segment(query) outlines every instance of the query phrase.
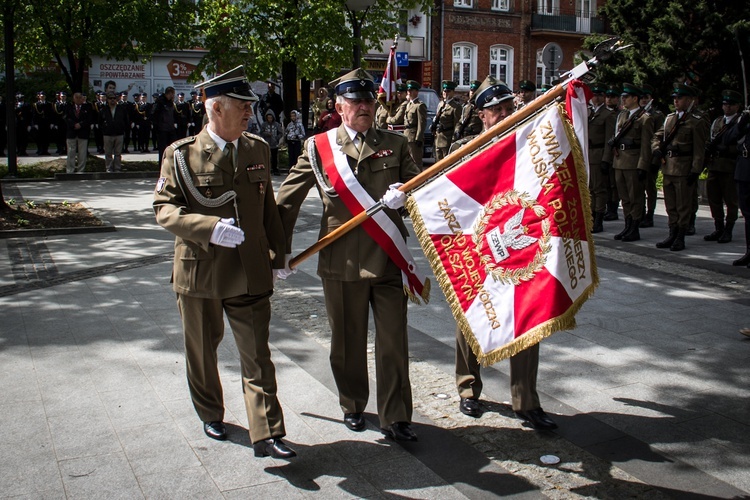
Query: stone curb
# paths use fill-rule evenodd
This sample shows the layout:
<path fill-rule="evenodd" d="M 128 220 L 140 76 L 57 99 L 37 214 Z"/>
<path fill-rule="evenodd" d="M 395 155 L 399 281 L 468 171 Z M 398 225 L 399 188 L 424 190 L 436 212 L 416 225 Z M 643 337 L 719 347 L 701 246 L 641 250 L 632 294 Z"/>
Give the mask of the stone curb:
<path fill-rule="evenodd" d="M 80 203 L 86 208 L 103 223 L 99 226 L 89 226 L 61 228 L 28 229 L 0 230 L 0 239 L 20 238 L 41 237 L 64 235 L 106 232 L 115 232 L 116 228 L 111 222 L 100 219 L 94 208 L 84 202 Z"/>

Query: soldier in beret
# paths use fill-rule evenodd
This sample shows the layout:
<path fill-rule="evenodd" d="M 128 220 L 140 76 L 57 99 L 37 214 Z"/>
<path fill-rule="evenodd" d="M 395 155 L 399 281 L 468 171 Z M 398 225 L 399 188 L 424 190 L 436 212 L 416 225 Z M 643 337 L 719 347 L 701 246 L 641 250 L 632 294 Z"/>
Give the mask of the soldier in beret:
<path fill-rule="evenodd" d="M 729 144 L 725 144 L 721 138 L 735 126 L 740 117 L 741 102 L 742 98 L 740 94 L 732 90 L 725 90 L 722 94 L 722 107 L 723 115 L 715 119 L 710 128 L 710 135 L 708 144 L 706 148 L 706 161 L 708 169 L 708 175 L 706 183 L 707 195 L 712 217 L 716 228 L 712 233 L 704 236 L 704 241 L 716 241 L 720 243 L 732 242 L 733 228 L 738 217 L 738 205 L 737 190 L 734 177 L 737 155 L 736 146 Z M 724 209 L 726 204 L 726 220 Z"/>
<path fill-rule="evenodd" d="M 593 233 L 603 232 L 603 223 L 607 205 L 607 189 L 613 158 L 613 149 L 607 146 L 607 141 L 614 136 L 616 114 L 605 105 L 605 97 L 606 87 L 600 84 L 596 84 L 591 87 L 592 93 L 591 106 L 588 119 L 589 141 L 589 155 L 590 169 L 589 184 L 594 222 L 592 228 Z"/>
<path fill-rule="evenodd" d="M 510 358 L 510 379 L 512 399 L 512 407 L 517 416 L 537 430 L 548 430 L 557 428 L 557 424 L 541 408 L 539 397 L 536 389 L 540 346 L 537 344 L 518 353 Z M 456 327 L 456 352 L 455 369 L 457 386 L 460 398 L 459 409 L 463 414 L 476 418 L 481 415 L 479 400 L 483 386 L 478 360 L 466 341 L 461 329 Z M 477 89 L 474 100 L 485 131 L 512 114 L 515 108 L 513 92 L 505 85 L 489 75 Z M 452 149 L 460 147 L 462 142 L 468 142 L 472 138 L 466 138 L 454 144 Z"/>
<path fill-rule="evenodd" d="M 423 147 L 424 135 L 427 125 L 427 110 L 426 106 L 419 98 L 419 90 L 422 86 L 419 82 L 412 80 L 408 80 L 406 84 L 408 100 L 405 110 L 404 119 L 404 132 L 409 144 L 409 149 L 416 164 L 421 170 L 423 166 Z"/>
<path fill-rule="evenodd" d="M 612 145 L 614 149 L 613 167 L 615 172 L 617 190 L 621 198 L 625 224 L 624 229 L 613 237 L 617 240 L 636 241 L 640 239 L 639 227 L 642 220 L 645 201 L 645 183 L 651 163 L 651 141 L 654 135 L 652 118 L 640 107 L 641 90 L 631 83 L 624 83 L 621 97 L 621 101 L 624 109 L 619 114 L 616 121 L 615 132 Z"/>
<path fill-rule="evenodd" d="M 708 122 L 692 108 L 699 92 L 696 88 L 683 84 L 676 84 L 672 95 L 674 103 L 675 111 L 667 116 L 664 123 L 656 132 L 652 144 L 652 152 L 662 162 L 664 202 L 667 210 L 669 225 L 669 234 L 667 238 L 656 244 L 657 248 L 668 248 L 673 251 L 680 251 L 685 249 L 685 240 L 694 210 L 694 193 L 699 175 L 704 167 L 705 150 L 709 132 Z"/>
<path fill-rule="evenodd" d="M 318 273 L 322 280 L 326 307 L 332 332 L 330 360 L 346 428 L 356 432 L 364 430 L 366 423 L 363 415 L 369 398 L 367 359 L 368 313 L 372 308 L 375 325 L 375 354 L 378 416 L 382 433 L 395 440 L 417 441 L 417 435 L 411 430 L 412 400 L 408 366 L 407 303 L 401 269 L 384 248 L 360 225 L 321 250 L 318 261 Z M 313 187 L 317 187 L 323 206 L 320 236 L 325 236 L 353 217 L 341 194 L 384 200 L 386 218 L 395 225 L 393 244 L 408 235 L 403 221 L 396 211 L 403 203 L 405 196 L 397 187 L 420 173 L 411 157 L 406 138 L 401 134 L 373 127 L 376 88 L 372 76 L 359 68 L 330 83 L 335 88 L 336 106 L 343 122 L 339 127 L 307 139 L 302 154 L 279 190 L 277 201 L 287 236 L 287 253 L 291 252 L 293 230 L 301 207 Z M 342 182 L 332 186 L 328 172 L 340 172 Z M 292 271 L 287 270 L 277 273 L 281 279 L 288 277 Z"/>
<path fill-rule="evenodd" d="M 470 136 L 474 136 L 480 133 L 483 127 L 482 121 L 479 119 L 477 110 L 473 101 L 473 97 L 482 82 L 475 80 L 470 83 L 467 103 L 463 104 L 460 122 L 454 135 L 454 141 Z"/>
<path fill-rule="evenodd" d="M 240 66 L 199 85 L 205 92 L 209 124 L 201 133 L 170 144 L 165 149 L 160 178 L 155 189 L 154 206 L 157 222 L 176 236 L 173 281 L 184 329 L 187 372 L 191 398 L 208 437 L 219 440 L 227 439 L 223 395 L 217 362 L 217 349 L 223 335 L 225 314 L 228 319 L 239 351 L 243 391 L 250 435 L 256 457 L 292 458 L 297 454 L 284 443 L 285 430 L 282 409 L 278 400 L 274 366 L 269 346 L 270 298 L 273 291 L 273 268 L 284 268 L 284 232 L 275 203 L 270 174 L 270 149 L 264 141 L 245 132 L 255 96 Z"/>
<path fill-rule="evenodd" d="M 432 129 L 435 139 L 435 159 L 439 161 L 447 155 L 451 144 L 456 127 L 459 125 L 461 117 L 461 107 L 455 96 L 456 82 L 446 80 L 441 83 L 443 100 L 439 103 L 435 116 L 433 120 Z"/>

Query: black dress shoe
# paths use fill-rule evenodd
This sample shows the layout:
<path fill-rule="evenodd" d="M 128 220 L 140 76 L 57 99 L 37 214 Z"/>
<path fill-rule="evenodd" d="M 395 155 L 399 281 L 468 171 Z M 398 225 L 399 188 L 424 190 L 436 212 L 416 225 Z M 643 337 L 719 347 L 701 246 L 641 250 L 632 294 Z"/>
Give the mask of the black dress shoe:
<path fill-rule="evenodd" d="M 353 431 L 358 432 L 364 430 L 366 423 L 362 413 L 361 412 L 357 413 L 344 413 L 344 422 L 347 428 Z"/>
<path fill-rule="evenodd" d="M 481 415 L 480 407 L 479 403 L 477 399 L 469 398 L 461 398 L 459 406 L 460 411 L 464 414 L 471 417 L 477 418 Z"/>
<path fill-rule="evenodd" d="M 515 411 L 516 415 L 530 424 L 535 430 L 550 430 L 555 429 L 559 426 L 540 408 L 527 411 Z"/>
<path fill-rule="evenodd" d="M 417 441 L 417 437 L 410 427 L 410 423 L 406 422 L 396 422 L 386 427 L 380 429 L 385 436 L 398 441 Z"/>
<path fill-rule="evenodd" d="M 285 459 L 296 457 L 297 453 L 290 448 L 279 438 L 270 438 L 265 440 L 260 441 L 253 444 L 254 451 L 256 457 L 263 457 L 270 456 L 274 458 Z"/>
<path fill-rule="evenodd" d="M 219 421 L 214 421 L 210 422 L 204 422 L 203 426 L 205 434 L 210 438 L 222 441 L 227 439 L 226 428 L 223 422 Z"/>

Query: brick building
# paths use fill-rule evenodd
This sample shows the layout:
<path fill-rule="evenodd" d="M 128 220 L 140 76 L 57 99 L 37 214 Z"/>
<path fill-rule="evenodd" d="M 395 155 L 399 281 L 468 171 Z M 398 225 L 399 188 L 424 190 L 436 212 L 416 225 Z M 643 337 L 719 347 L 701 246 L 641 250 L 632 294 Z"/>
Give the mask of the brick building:
<path fill-rule="evenodd" d="M 471 80 L 483 80 L 489 73 L 516 89 L 519 81 L 525 79 L 535 81 L 538 87 L 555 79 L 561 73 L 574 67 L 574 55 L 580 51 L 583 40 L 590 33 L 604 33 L 605 25 L 595 14 L 602 1 L 597 5 L 596 0 L 436 0 L 434 15 L 431 19 L 431 66 L 433 87 L 437 88 L 441 80 L 455 80 L 459 91 L 466 91 Z M 562 60 L 554 73 L 546 70 L 542 61 L 542 49 L 550 42 L 557 43 L 562 50 Z"/>

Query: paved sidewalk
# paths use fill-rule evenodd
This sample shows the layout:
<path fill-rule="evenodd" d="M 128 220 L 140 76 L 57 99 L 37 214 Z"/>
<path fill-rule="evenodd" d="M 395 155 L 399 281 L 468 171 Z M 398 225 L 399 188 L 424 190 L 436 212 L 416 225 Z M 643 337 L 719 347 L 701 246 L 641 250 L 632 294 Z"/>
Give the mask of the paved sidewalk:
<path fill-rule="evenodd" d="M 643 241 L 628 245 L 611 240 L 622 222 L 609 224 L 596 239 L 601 285 L 579 314 L 576 330 L 558 333 L 543 342 L 539 381 L 544 407 L 561 424 L 558 432 L 539 434 L 523 427 L 508 408 L 508 367 L 505 361 L 485 370 L 484 414 L 477 420 L 458 414 L 453 374 L 453 320 L 437 288 L 429 305 L 410 307 L 410 350 L 418 443 L 394 444 L 378 433 L 374 401 L 368 409 L 368 429 L 360 434 L 345 430 L 328 362 L 328 332 L 315 258 L 303 262 L 298 273 L 279 285 L 273 298 L 272 347 L 289 440 L 300 456 L 290 462 L 254 458 L 247 433 L 236 349 L 229 333 L 219 349 L 230 440 L 222 443 L 205 438 L 188 396 L 179 316 L 170 284 L 172 237 L 155 224 L 150 206 L 154 180 L 3 183 L 27 199 L 85 201 L 102 217 L 118 227 L 116 232 L 0 240 L 0 285 L 0 417 L 7 427 L 0 439 L 0 498 L 246 498 L 260 494 L 294 498 L 323 497 L 485 498 L 495 496 L 594 498 L 737 498 L 750 496 L 750 375 L 747 371 L 750 343 L 736 331 L 750 324 L 750 270 L 728 264 L 745 250 L 741 230 L 728 245 L 703 242 L 700 235 L 711 231 L 706 208 L 701 208 L 697 236 L 687 238 L 688 250 L 677 253 L 652 247 L 666 233 L 663 212 L 657 215 L 657 228 L 642 230 Z M 316 240 L 320 203 L 311 195 L 298 224 L 295 245 L 298 252 Z M 546 468 L 538 460 L 545 453 L 560 456 L 561 464 Z"/>

